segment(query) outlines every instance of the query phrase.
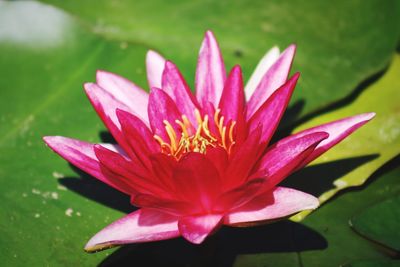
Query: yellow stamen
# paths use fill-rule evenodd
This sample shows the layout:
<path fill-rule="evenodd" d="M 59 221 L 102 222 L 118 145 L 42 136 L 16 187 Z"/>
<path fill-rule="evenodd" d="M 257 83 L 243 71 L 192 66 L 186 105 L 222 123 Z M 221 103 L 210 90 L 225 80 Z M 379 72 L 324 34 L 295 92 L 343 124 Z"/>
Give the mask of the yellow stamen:
<path fill-rule="evenodd" d="M 222 147 L 226 148 L 225 149 L 227 148 L 226 143 L 226 126 L 223 126 L 222 128 L 221 135 Z"/>
<path fill-rule="evenodd" d="M 182 122 L 178 120 L 175 120 L 176 123 L 181 127 L 182 131 L 182 136 L 186 138 L 189 137 L 189 136 L 186 125 Z"/>
<path fill-rule="evenodd" d="M 218 109 L 215 111 L 214 118 L 215 125 L 218 125 L 219 123 L 219 118 L 218 120 L 219 117 L 220 109 Z"/>
<path fill-rule="evenodd" d="M 192 125 L 187 116 L 183 115 L 181 120 L 175 120 L 175 123 L 180 127 L 180 132 L 178 133 L 168 121 L 164 120 L 163 122 L 165 126 L 166 133 L 169 140 L 166 142 L 159 135 L 154 135 L 155 140 L 160 144 L 161 150 L 164 153 L 172 156 L 179 160 L 186 152 L 197 152 L 205 154 L 208 147 L 216 147 L 218 146 L 224 148 L 230 154 L 235 143 L 234 138 L 234 129 L 236 125 L 236 122 L 231 122 L 230 125 L 224 125 L 224 116 L 220 116 L 220 109 L 217 109 L 214 115 L 214 120 L 217 132 L 215 133 L 211 132 L 209 128 L 209 116 L 207 115 L 201 116 L 200 111 L 196 109 L 194 112 L 195 118 L 197 122 L 197 128 Z M 177 137 L 180 133 L 180 138 Z"/>
<path fill-rule="evenodd" d="M 170 142 L 172 149 L 176 150 L 177 149 L 176 138 L 176 134 L 174 129 L 170 123 L 168 121 L 164 120 L 163 123 L 164 123 L 167 134 L 170 140 Z"/>
<path fill-rule="evenodd" d="M 195 109 L 194 114 L 195 112 L 195 115 L 198 125 L 201 125 L 202 124 L 202 120 L 201 115 L 198 109 Z"/>
<path fill-rule="evenodd" d="M 237 122 L 233 121 L 230 126 L 229 133 L 229 140 L 232 142 L 234 142 L 233 133 L 234 128 L 236 124 L 236 123 Z"/>

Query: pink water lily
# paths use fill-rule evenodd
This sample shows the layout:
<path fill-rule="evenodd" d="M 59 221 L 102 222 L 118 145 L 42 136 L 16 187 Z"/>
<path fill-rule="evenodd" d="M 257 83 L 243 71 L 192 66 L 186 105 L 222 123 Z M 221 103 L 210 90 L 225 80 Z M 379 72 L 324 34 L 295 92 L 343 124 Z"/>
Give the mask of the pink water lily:
<path fill-rule="evenodd" d="M 303 210 L 314 209 L 319 205 L 318 198 L 303 192 L 279 186 L 280 182 L 293 172 L 305 166 L 371 119 L 375 114 L 367 113 L 346 118 L 315 127 L 292 135 L 270 145 L 270 141 L 286 108 L 299 77 L 298 73 L 287 79 L 296 48 L 293 44 L 281 53 L 278 48 L 272 48 L 262 59 L 244 89 L 241 68 L 235 65 L 227 76 L 225 66 L 217 42 L 212 33 L 207 31 L 200 50 L 195 81 L 196 95 L 192 94 L 187 84 L 176 66 L 154 51 L 148 51 L 146 62 L 150 93 L 146 92 L 130 81 L 117 75 L 103 71 L 97 71 L 96 83 L 85 83 L 85 90 L 92 104 L 118 144 L 94 144 L 59 136 L 48 136 L 43 139 L 53 150 L 74 165 L 103 182 L 131 196 L 131 204 L 140 208 L 111 224 L 92 237 L 85 247 L 85 251 L 95 251 L 117 245 L 168 239 L 180 236 L 198 245 L 223 225 L 238 226 L 264 223 L 291 215 Z"/>

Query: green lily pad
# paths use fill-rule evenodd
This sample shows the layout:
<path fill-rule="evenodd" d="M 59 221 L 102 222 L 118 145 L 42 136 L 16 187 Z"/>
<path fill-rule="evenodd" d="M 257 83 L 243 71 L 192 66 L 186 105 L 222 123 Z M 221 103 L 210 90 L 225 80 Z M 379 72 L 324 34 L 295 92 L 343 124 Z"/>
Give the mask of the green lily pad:
<path fill-rule="evenodd" d="M 1 1 L 0 6 L 0 68 L 1 72 L 0 87 L 0 202 L 0 257 L 2 266 L 68 266 L 79 265 L 92 266 L 99 262 L 106 254 L 88 256 L 83 250 L 83 246 L 91 236 L 103 227 L 122 216 L 122 212 L 97 203 L 107 201 L 120 209 L 129 205 L 129 198 L 110 190 L 90 177 L 77 178 L 81 175 L 75 171 L 63 160 L 49 150 L 41 139 L 45 135 L 63 135 L 91 141 L 99 141 L 104 128 L 86 97 L 82 87 L 83 81 L 93 81 L 96 69 L 105 69 L 122 74 L 144 83 L 144 56 L 147 49 L 143 46 L 105 40 L 85 30 L 68 15 L 52 7 L 40 3 L 25 1 L 9 2 Z M 92 198 L 97 198 L 96 202 L 89 197 L 83 197 L 70 189 L 76 189 L 82 194 L 93 192 Z"/>
<path fill-rule="evenodd" d="M 356 232 L 363 236 L 398 252 L 400 252 L 400 235 L 398 230 L 400 227 L 400 196 L 397 196 L 367 208 L 367 209 L 360 214 L 355 216 L 350 220 L 350 224 Z"/>
<path fill-rule="evenodd" d="M 79 2 L 58 0 L 41 0 L 64 9 L 83 21 L 95 32 L 114 39 L 146 44 L 160 51 L 171 60 L 175 61 L 189 81 L 193 81 L 196 59 L 202 36 L 206 29 L 212 29 L 219 40 L 228 68 L 238 63 L 243 67 L 245 78 L 249 77 L 262 55 L 272 46 L 277 45 L 282 49 L 291 43 L 298 43 L 298 53 L 292 70 L 301 72 L 302 77 L 291 104 L 296 104 L 296 116 L 305 114 L 348 96 L 356 86 L 371 75 L 383 69 L 388 63 L 396 47 L 400 31 L 400 2 L 393 0 L 385 1 L 375 0 L 369 1 L 351 0 L 335 2 L 330 1 L 274 0 L 270 1 L 258 0 L 249 2 L 240 0 L 228 1 L 186 1 L 182 0 L 168 1 L 157 0 L 153 1 L 120 1 L 98 0 L 95 5 L 91 0 L 84 0 Z"/>
<path fill-rule="evenodd" d="M 234 266 L 266 266 L 270 265 L 279 267 L 290 266 L 300 266 L 309 267 L 318 266 L 335 267 L 361 260 L 376 261 L 388 260 L 391 255 L 380 251 L 375 245 L 356 234 L 348 225 L 348 221 L 354 213 L 360 212 L 375 203 L 400 194 L 400 185 L 399 180 L 400 174 L 399 157 L 374 174 L 368 184 L 364 185 L 362 190 L 355 190 L 350 193 L 338 195 L 335 201 L 318 209 L 300 223 L 287 224 L 281 222 L 264 227 L 257 228 L 253 231 L 258 233 L 259 238 L 253 236 L 251 228 L 241 230 L 251 237 L 242 239 L 236 238 L 236 234 L 232 230 L 230 242 L 221 242 L 220 250 L 224 251 L 237 252 Z M 227 253 L 219 256 L 226 259 L 231 254 Z M 267 228 L 271 231 L 269 235 L 265 234 Z"/>
<path fill-rule="evenodd" d="M 145 86 L 144 55 L 147 48 L 144 44 L 121 41 L 112 41 L 91 33 L 86 24 L 77 21 L 59 10 L 36 2 L 20 1 L 7 2 L 1 1 L 0 6 L 0 68 L 2 75 L 0 81 L 0 205 L 0 258 L 3 266 L 95 266 L 99 264 L 111 266 L 131 265 L 140 266 L 200 266 L 197 260 L 208 254 L 209 247 L 195 247 L 180 239 L 124 247 L 95 254 L 85 254 L 82 247 L 93 234 L 132 209 L 129 205 L 129 198 L 79 172 L 44 146 L 41 137 L 45 135 L 62 135 L 95 142 L 109 138 L 102 124 L 86 99 L 82 89 L 82 82 L 94 80 L 95 69 L 105 69 L 121 74 Z M 225 263 L 237 266 L 264 266 L 268 264 L 276 266 L 335 266 L 361 258 L 380 259 L 385 257 L 367 242 L 349 229 L 347 219 L 353 214 L 382 199 L 400 193 L 398 178 L 400 172 L 396 170 L 381 177 L 363 191 L 342 196 L 330 205 L 323 206 L 301 224 L 287 221 L 251 229 L 222 229 L 215 256 L 218 263 Z M 388 103 L 396 98 L 388 96 L 382 103 Z"/>
<path fill-rule="evenodd" d="M 377 81 L 364 90 L 355 101 L 345 107 L 315 118 L 300 126 L 296 131 L 307 128 L 337 119 L 364 112 L 376 112 L 377 114 L 375 118 L 349 137 L 312 163 L 311 168 L 332 163 L 349 160 L 356 163 L 346 170 L 345 164 L 339 164 L 330 172 L 315 172 L 319 177 L 309 177 L 299 174 L 297 178 L 299 184 L 303 184 L 303 188 L 312 188 L 321 185 L 325 185 L 324 189 L 319 194 L 320 203 L 324 203 L 331 198 L 338 192 L 346 188 L 363 185 L 371 175 L 375 171 L 386 162 L 394 157 L 399 153 L 400 141 L 400 119 L 398 94 L 400 89 L 400 81 L 399 77 L 400 69 L 400 55 L 396 55 L 386 73 Z M 291 219 L 298 221 L 304 218 L 310 211 L 306 211 L 298 214 Z M 333 172 L 338 172 L 341 174 L 333 181 L 326 179 Z"/>
<path fill-rule="evenodd" d="M 400 176 L 399 157 L 398 157 L 373 174 L 370 180 L 359 189 L 355 189 L 343 194 L 339 194 L 334 201 L 321 207 L 303 221 L 302 224 L 309 227 L 323 235 L 328 245 L 325 249 L 301 252 L 300 255 L 303 266 L 339 266 L 361 260 L 369 260 L 374 261 L 389 260 L 392 255 L 381 250 L 376 245 L 355 233 L 348 225 L 348 221 L 352 216 L 365 210 L 373 204 L 398 195 L 400 194 L 400 187 L 399 178 Z"/>

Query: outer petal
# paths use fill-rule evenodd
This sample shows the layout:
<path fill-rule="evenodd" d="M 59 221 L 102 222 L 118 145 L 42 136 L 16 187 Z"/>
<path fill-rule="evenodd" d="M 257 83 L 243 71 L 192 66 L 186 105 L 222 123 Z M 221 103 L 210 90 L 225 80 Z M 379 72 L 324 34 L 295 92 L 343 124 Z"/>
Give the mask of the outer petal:
<path fill-rule="evenodd" d="M 181 113 L 187 116 L 193 125 L 197 124 L 194 114 L 194 110 L 198 109 L 196 100 L 190 90 L 189 87 L 176 66 L 170 61 L 166 61 L 164 71 L 162 75 L 162 89 L 173 99 Z"/>
<path fill-rule="evenodd" d="M 99 70 L 96 74 L 96 83 L 105 90 L 116 99 L 131 109 L 135 111 L 138 116 L 146 121 L 148 117 L 147 115 L 148 93 L 136 85 L 132 82 L 118 75 L 105 71 Z"/>
<path fill-rule="evenodd" d="M 132 194 L 133 192 L 127 184 L 117 179 L 113 179 L 113 177 L 110 177 L 103 174 L 100 164 L 95 154 L 94 149 L 94 145 L 89 143 L 77 140 L 59 136 L 47 136 L 43 138 L 47 145 L 55 152 L 72 164 L 87 173 L 118 190 L 127 194 Z"/>
<path fill-rule="evenodd" d="M 278 47 L 274 46 L 263 56 L 247 83 L 245 87 L 245 92 L 246 100 L 249 100 L 252 94 L 253 94 L 264 75 L 275 61 L 279 58 L 280 52 Z"/>
<path fill-rule="evenodd" d="M 248 123 L 250 131 L 262 124 L 262 137 L 261 142 L 265 142 L 268 143 L 272 137 L 285 111 L 297 82 L 299 77 L 299 73 L 297 73 L 281 87 L 273 93 L 257 111 L 251 118 Z"/>
<path fill-rule="evenodd" d="M 279 146 L 273 146 L 260 161 L 259 165 L 256 170 L 255 176 L 262 173 L 264 174 L 257 177 L 266 177 L 266 182 L 263 186 L 265 191 L 275 186 L 280 182 L 288 175 L 311 154 L 322 140 L 327 139 L 329 135 L 323 132 L 318 132 L 303 136 Z"/>
<path fill-rule="evenodd" d="M 181 114 L 173 100 L 166 93 L 161 90 L 156 88 L 152 88 L 151 90 L 148 109 L 150 123 L 153 133 L 160 136 L 164 141 L 168 142 L 169 138 L 167 132 L 165 128 L 165 120 L 172 126 L 176 133 L 180 133 L 179 125 L 174 122 L 181 119 Z"/>
<path fill-rule="evenodd" d="M 219 107 L 221 109 L 221 113 L 225 118 L 226 121 L 237 121 L 240 115 L 241 117 L 243 112 L 244 106 L 244 96 L 243 85 L 242 72 L 240 66 L 236 65 L 231 71 L 227 80 L 220 100 Z"/>
<path fill-rule="evenodd" d="M 272 94 L 272 93 L 286 82 L 291 66 L 296 49 L 296 45 L 291 45 L 284 51 L 276 62 L 270 67 L 261 80 L 253 94 L 250 99 L 248 103 L 247 110 L 247 118 L 250 118 L 257 110 Z"/>
<path fill-rule="evenodd" d="M 146 65 L 147 77 L 149 85 L 149 88 L 154 88 L 152 87 L 161 88 L 162 74 L 164 70 L 165 62 L 166 61 L 161 55 L 154 51 L 150 50 L 147 52 L 146 59 Z"/>
<path fill-rule="evenodd" d="M 303 210 L 314 209 L 318 207 L 319 203 L 316 197 L 300 191 L 283 187 L 277 187 L 272 191 L 264 194 L 255 198 L 246 204 L 240 207 L 235 211 L 225 216 L 224 221 L 225 224 L 235 226 L 244 226 L 254 224 L 266 223 L 270 220 L 274 220 L 288 216 Z"/>
<path fill-rule="evenodd" d="M 190 242 L 195 244 L 199 244 L 203 242 L 207 236 L 215 232 L 222 222 L 222 215 L 214 214 L 207 214 L 209 215 L 195 216 L 191 216 L 179 219 L 178 226 L 180 232 L 183 237 Z"/>
<path fill-rule="evenodd" d="M 360 127 L 372 119 L 375 115 L 375 113 L 365 113 L 350 117 L 349 117 L 328 123 L 311 128 L 297 133 L 279 141 L 277 145 L 281 145 L 292 140 L 302 136 L 317 132 L 326 132 L 329 134 L 329 138 L 321 142 L 316 148 L 304 161 L 298 168 L 298 169 L 303 167 L 341 141 Z"/>
<path fill-rule="evenodd" d="M 196 78 L 195 82 L 196 86 L 196 92 L 197 100 L 203 108 L 209 101 L 217 108 L 223 89 L 226 77 L 226 73 L 224 64 L 217 41 L 211 31 L 206 31 L 204 39 L 200 49 L 198 62 L 196 72 Z"/>
<path fill-rule="evenodd" d="M 106 126 L 110 131 L 113 136 L 122 147 L 129 153 L 129 148 L 121 131 L 121 128 L 118 119 L 116 115 L 116 109 L 121 109 L 129 112 L 134 113 L 130 108 L 121 102 L 116 99 L 102 88 L 96 84 L 90 83 L 85 83 L 84 85 L 85 91 L 90 101 L 98 114 Z"/>
<path fill-rule="evenodd" d="M 88 252 L 92 252 L 124 244 L 135 243 L 164 240 L 174 238 L 180 236 L 176 218 L 169 215 L 150 210 L 143 210 L 143 209 L 134 212 L 116 221 L 102 230 L 90 239 L 84 248 Z"/>

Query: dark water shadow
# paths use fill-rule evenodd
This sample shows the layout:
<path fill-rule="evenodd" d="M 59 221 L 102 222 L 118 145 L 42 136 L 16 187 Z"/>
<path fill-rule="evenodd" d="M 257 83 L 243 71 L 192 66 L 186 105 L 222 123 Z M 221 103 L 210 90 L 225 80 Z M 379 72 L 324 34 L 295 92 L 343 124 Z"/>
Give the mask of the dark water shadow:
<path fill-rule="evenodd" d="M 135 208 L 130 204 L 130 200 L 129 196 L 124 194 L 87 174 L 74 166 L 69 164 L 71 168 L 76 172 L 79 177 L 68 177 L 62 178 L 58 180 L 60 184 L 64 186 L 70 190 L 81 195 L 86 198 L 90 199 L 104 205 L 120 211 L 126 213 L 132 212 Z"/>
<path fill-rule="evenodd" d="M 293 174 L 284 180 L 280 185 L 297 189 L 301 191 L 307 192 L 313 195 L 318 196 L 334 187 L 333 182 L 337 179 L 366 163 L 379 157 L 378 153 L 370 155 L 356 157 L 343 159 L 315 165 L 307 167 Z"/>
<path fill-rule="evenodd" d="M 152 266 L 156 267 L 163 266 L 183 266 L 187 267 L 192 266 L 232 266 L 237 256 L 243 254 L 270 253 L 275 252 L 290 253 L 294 253 L 303 251 L 325 249 L 327 246 L 327 241 L 320 234 L 309 228 L 303 225 L 289 221 L 281 221 L 273 224 L 247 228 L 238 228 L 224 227 L 218 232 L 201 245 L 193 245 L 180 238 L 172 240 L 151 243 L 128 245 L 120 248 L 102 262 L 99 266 Z"/>
<path fill-rule="evenodd" d="M 292 125 L 297 121 L 301 119 L 300 115 L 306 104 L 306 102 L 304 99 L 300 99 L 291 104 L 285 111 L 283 116 L 278 126 L 278 131 L 281 131 Z"/>
<path fill-rule="evenodd" d="M 108 143 L 115 144 L 117 143 L 113 136 L 112 136 L 110 132 L 106 131 L 100 131 L 99 136 L 100 139 L 102 143 Z"/>

